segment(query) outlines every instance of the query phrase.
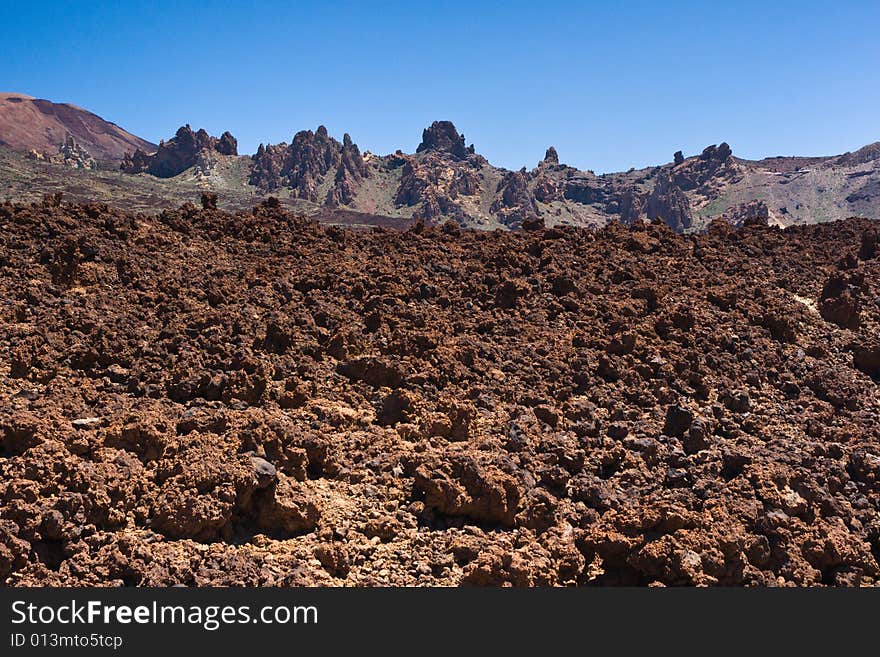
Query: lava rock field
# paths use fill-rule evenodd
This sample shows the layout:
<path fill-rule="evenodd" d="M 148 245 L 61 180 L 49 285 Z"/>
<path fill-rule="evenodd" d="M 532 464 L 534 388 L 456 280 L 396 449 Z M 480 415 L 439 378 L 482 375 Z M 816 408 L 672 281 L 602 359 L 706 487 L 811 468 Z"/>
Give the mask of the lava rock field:
<path fill-rule="evenodd" d="M 207 586 L 595 585 L 876 586 L 880 583 L 880 318 L 876 223 L 862 219 L 779 230 L 753 219 L 737 230 L 717 219 L 703 235 L 680 235 L 661 222 L 592 230 L 528 225 L 521 231 L 470 232 L 452 224 L 359 230 L 323 225 L 285 212 L 271 199 L 249 212 L 224 213 L 210 201 L 152 215 L 128 213 L 98 204 L 71 205 L 56 197 L 37 204 L 0 204 L 0 581 L 8 586 Z"/>

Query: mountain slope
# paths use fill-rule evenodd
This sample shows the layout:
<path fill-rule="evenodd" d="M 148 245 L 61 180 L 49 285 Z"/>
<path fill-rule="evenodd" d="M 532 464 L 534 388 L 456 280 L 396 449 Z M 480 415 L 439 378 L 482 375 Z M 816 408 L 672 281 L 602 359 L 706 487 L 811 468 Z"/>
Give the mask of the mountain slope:
<path fill-rule="evenodd" d="M 759 162 L 735 158 L 729 144 L 711 145 L 692 158 L 676 152 L 672 162 L 644 169 L 598 175 L 561 164 L 555 147 L 548 148 L 545 159 L 530 170 L 511 171 L 493 166 L 465 142 L 451 122 L 438 120 L 424 131 L 422 142 L 412 156 L 399 151 L 385 157 L 359 151 L 347 134 L 342 144 L 328 135 L 325 128 L 297 133 L 291 144 L 261 145 L 254 157 L 249 182 L 265 193 L 287 192 L 293 197 L 325 205 L 343 205 L 355 210 L 435 222 L 452 219 L 464 226 L 487 228 L 517 228 L 528 222 L 542 221 L 546 224 L 600 226 L 614 219 L 627 224 L 659 217 L 679 232 L 701 231 L 716 217 L 737 224 L 759 216 L 781 226 L 817 223 L 858 215 L 880 218 L 880 147 L 876 143 L 840 156 L 812 158 L 768 158 Z M 345 195 L 335 194 L 341 180 L 345 180 Z M 345 158 L 345 153 L 355 153 L 356 158 Z"/>
<path fill-rule="evenodd" d="M 125 154 L 139 149 L 150 152 L 155 151 L 157 146 L 132 134 L 92 113 L 74 105 L 48 101 L 21 94 L 0 92 L 0 143 L 21 151 L 35 150 L 40 153 L 56 153 L 69 134 L 93 157 L 99 160 L 121 160 Z"/>
<path fill-rule="evenodd" d="M 779 226 L 819 223 L 854 216 L 880 218 L 880 141 L 844 155 L 821 157 L 775 157 L 749 161 L 735 156 L 728 144 L 711 145 L 692 157 L 677 151 L 670 162 L 647 168 L 600 175 L 563 164 L 552 145 L 536 167 L 514 171 L 493 166 L 449 121 L 436 121 L 425 129 L 416 152 L 381 155 L 361 151 L 348 133 L 339 141 L 323 127 L 297 132 L 289 143 L 261 144 L 254 156 L 238 155 L 236 140 L 228 131 L 218 138 L 185 125 L 158 148 L 81 109 L 13 95 L 0 96 L 0 140 L 17 149 L 51 150 L 51 142 L 69 133 L 95 158 L 121 158 L 123 175 L 93 172 L 75 176 L 57 161 L 76 163 L 83 158 L 47 158 L 44 166 L 11 157 L 0 158 L 0 181 L 9 197 L 25 198 L 62 190 L 72 198 L 130 202 L 149 210 L 151 197 L 156 208 L 173 206 L 182 197 L 192 199 L 192 189 L 219 193 L 221 207 L 237 208 L 258 203 L 270 196 L 307 213 L 326 215 L 328 209 L 385 217 L 395 223 L 419 220 L 437 224 L 451 219 L 464 227 L 487 229 L 514 229 L 532 224 L 600 227 L 613 220 L 626 224 L 659 218 L 679 232 L 699 232 L 719 217 L 736 226 L 757 217 Z"/>

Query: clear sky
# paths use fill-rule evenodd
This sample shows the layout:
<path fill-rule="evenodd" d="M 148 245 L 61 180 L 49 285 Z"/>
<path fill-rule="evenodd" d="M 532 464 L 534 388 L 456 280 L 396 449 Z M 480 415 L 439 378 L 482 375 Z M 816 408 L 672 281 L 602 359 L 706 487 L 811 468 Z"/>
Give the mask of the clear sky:
<path fill-rule="evenodd" d="M 847 1 L 631 2 L 479 1 L 415 2 L 206 2 L 172 1 L 69 2 L 0 0 L 0 89 L 81 105 L 153 142 L 168 137 L 184 122 L 216 134 L 228 129 L 239 139 L 240 152 L 253 152 L 259 142 L 289 141 L 295 131 L 323 124 L 338 138 L 348 131 L 361 149 L 381 153 L 415 150 L 423 128 L 435 119 L 450 119 L 492 163 L 512 168 L 533 166 L 553 144 L 563 162 L 602 173 L 669 161 L 675 149 L 692 155 L 708 144 L 728 140 L 737 156 L 837 154 L 880 139 L 880 0 Z"/>

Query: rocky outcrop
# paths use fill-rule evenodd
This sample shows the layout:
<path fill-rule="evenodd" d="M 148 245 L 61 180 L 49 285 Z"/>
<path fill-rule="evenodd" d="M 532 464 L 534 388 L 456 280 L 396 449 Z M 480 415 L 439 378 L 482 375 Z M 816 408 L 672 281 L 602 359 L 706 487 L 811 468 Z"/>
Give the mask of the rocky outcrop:
<path fill-rule="evenodd" d="M 731 207 L 724 211 L 720 218 L 735 226 L 742 226 L 747 222 L 762 218 L 766 223 L 770 217 L 769 209 L 765 201 L 753 200 L 748 202 Z"/>
<path fill-rule="evenodd" d="M 862 295 L 866 292 L 864 273 L 858 270 L 842 270 L 838 269 L 824 282 L 819 301 L 819 310 L 823 319 L 840 327 L 855 330 L 861 325 Z"/>
<path fill-rule="evenodd" d="M 459 134 L 453 123 L 449 121 L 436 121 L 423 131 L 422 140 L 417 149 L 416 153 L 431 152 L 444 154 L 456 159 L 464 159 L 475 152 L 473 145 L 466 147 L 464 134 Z"/>
<path fill-rule="evenodd" d="M 480 192 L 480 181 L 476 170 L 466 162 L 450 162 L 446 151 L 423 150 L 422 156 L 405 158 L 400 182 L 394 200 L 396 207 L 414 206 L 413 218 L 433 220 L 443 216 L 464 221 L 469 216 L 462 204 L 463 197 L 474 196 Z"/>
<path fill-rule="evenodd" d="M 712 179 L 717 177 L 728 178 L 732 177 L 734 164 L 730 147 L 726 142 L 719 145 L 711 145 L 705 148 L 699 156 L 686 159 L 677 157 L 672 177 L 674 184 L 683 191 L 695 190 L 703 186 Z"/>
<path fill-rule="evenodd" d="M 42 153 L 32 149 L 29 154 L 34 159 L 59 164 L 75 168 L 89 170 L 97 168 L 98 164 L 88 151 L 79 144 L 71 134 L 68 134 L 56 153 L 54 154 Z"/>
<path fill-rule="evenodd" d="M 594 204 L 605 205 L 613 201 L 616 194 L 604 181 L 591 174 L 585 172 L 568 177 L 564 181 L 564 198 L 581 204 L 590 205 Z"/>
<path fill-rule="evenodd" d="M 395 208 L 412 207 L 412 218 L 428 220 L 452 218 L 465 223 L 479 214 L 479 195 L 483 193 L 480 169 L 488 163 L 475 153 L 473 146 L 466 147 L 464 138 L 450 121 L 436 121 L 423 131 L 423 137 L 415 155 L 398 154 L 373 160 L 373 170 L 400 170 L 400 178 L 393 197 Z M 290 144 L 261 145 L 252 159 L 250 182 L 265 193 L 288 187 L 294 197 L 329 206 L 357 206 L 357 196 L 364 179 L 374 174 L 355 144 L 347 134 L 341 143 L 331 137 L 322 125 L 317 131 L 300 131 Z M 516 227 L 537 218 L 536 201 L 549 202 L 563 196 L 558 184 L 551 174 L 536 176 L 533 183 L 528 172 L 505 172 L 490 210 L 503 225 Z M 543 162 L 550 167 L 559 166 L 556 151 L 550 146 Z"/>
<path fill-rule="evenodd" d="M 490 209 L 498 218 L 501 223 L 512 228 L 520 227 L 524 222 L 536 220 L 538 214 L 535 202 L 535 197 L 528 187 L 527 172 L 523 170 L 507 173 L 499 185 L 496 197 Z"/>
<path fill-rule="evenodd" d="M 622 193 L 619 207 L 621 220 L 624 224 L 629 225 L 646 218 L 645 214 L 647 195 L 634 188 L 630 187 Z"/>
<path fill-rule="evenodd" d="M 314 202 L 322 201 L 329 205 L 348 205 L 352 203 L 362 180 L 370 174 L 358 148 L 347 133 L 341 143 L 329 135 L 326 127 L 320 125 L 315 132 L 308 130 L 297 132 L 289 146 L 285 143 L 265 146 L 261 144 L 252 159 L 253 166 L 249 182 L 264 191 L 271 191 L 283 188 L 290 188 L 292 196 Z M 321 192 L 332 175 L 332 182 L 327 193 Z"/>
<path fill-rule="evenodd" d="M 252 167 L 248 182 L 264 192 L 280 189 L 284 185 L 285 177 L 284 171 L 288 145 L 283 142 L 279 144 L 259 145 L 256 153 L 252 158 Z"/>
<path fill-rule="evenodd" d="M 560 199 L 560 193 L 559 188 L 554 179 L 549 176 L 540 173 L 535 179 L 533 190 L 533 194 L 536 201 L 547 203 Z"/>
<path fill-rule="evenodd" d="M 167 142 L 161 142 L 156 153 L 149 155 L 139 149 L 132 154 L 126 155 L 120 168 L 127 174 L 145 173 L 162 178 L 171 178 L 196 165 L 201 154 L 206 151 L 212 151 L 222 155 L 232 156 L 237 155 L 237 141 L 229 132 L 225 132 L 218 138 L 211 136 L 203 129 L 194 132 L 188 124 L 178 129 L 174 137 Z"/>
<path fill-rule="evenodd" d="M 674 182 L 668 172 L 662 172 L 659 176 L 654 188 L 649 194 L 645 194 L 633 188 L 626 189 L 621 196 L 620 212 L 621 220 L 628 225 L 640 220 L 651 220 L 659 218 L 675 230 L 680 232 L 691 227 L 693 219 L 689 201 L 686 195 Z"/>
<path fill-rule="evenodd" d="M 719 163 L 725 163 L 732 155 L 732 151 L 730 147 L 726 142 L 723 142 L 719 145 L 711 145 L 705 148 L 700 155 L 700 159 L 704 161 L 713 161 Z"/>
<path fill-rule="evenodd" d="M 544 158 L 532 172 L 532 194 L 534 201 L 545 203 L 562 200 L 564 183 L 560 178 L 559 172 L 569 169 L 564 165 L 560 165 L 557 150 L 551 145 L 546 151 Z"/>
<path fill-rule="evenodd" d="M 213 149 L 214 150 L 222 155 L 233 156 L 238 155 L 237 146 L 237 140 L 229 131 L 225 131 L 214 146 Z"/>
<path fill-rule="evenodd" d="M 138 149 L 132 153 L 125 155 L 120 168 L 123 172 L 132 174 L 146 172 L 150 166 L 152 156 L 144 151 Z"/>
<path fill-rule="evenodd" d="M 465 139 L 450 121 L 436 121 L 423 131 L 422 140 L 415 155 L 410 156 L 400 153 L 387 159 L 391 166 L 402 166 L 400 182 L 394 197 L 394 203 L 397 208 L 413 207 L 413 218 L 428 220 L 438 220 L 444 217 L 454 219 L 462 223 L 486 220 L 479 214 L 479 198 L 482 182 L 480 169 L 488 164 L 485 159 L 477 155 L 473 145 L 465 147 Z"/>
<path fill-rule="evenodd" d="M 647 200 L 646 210 L 649 220 L 658 217 L 675 230 L 680 232 L 691 227 L 692 219 L 690 204 L 682 189 L 677 186 L 667 174 L 661 176 Z"/>
<path fill-rule="evenodd" d="M 326 201 L 328 205 L 334 206 L 341 205 L 350 205 L 354 200 L 361 182 L 369 173 L 368 168 L 363 159 L 357 145 L 353 143 L 348 133 L 344 134 L 340 162 L 334 180 L 334 184 L 328 192 Z"/>
<path fill-rule="evenodd" d="M 342 148 L 338 141 L 329 136 L 327 129 L 323 126 L 319 126 L 316 132 L 302 131 L 296 134 L 286 155 L 285 167 L 281 171 L 286 177 L 286 184 L 297 197 L 313 201 L 318 201 L 318 187 L 328 172 L 337 168 L 340 164 Z"/>

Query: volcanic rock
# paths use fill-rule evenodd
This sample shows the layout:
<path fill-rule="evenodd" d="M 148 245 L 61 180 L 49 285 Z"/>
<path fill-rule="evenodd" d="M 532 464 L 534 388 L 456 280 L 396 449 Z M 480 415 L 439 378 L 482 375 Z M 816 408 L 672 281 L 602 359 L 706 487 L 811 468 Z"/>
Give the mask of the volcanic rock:
<path fill-rule="evenodd" d="M 748 224 L 760 223 L 767 224 L 770 214 L 766 202 L 757 199 L 728 208 L 722 213 L 721 218 L 734 226 L 742 226 Z"/>
<path fill-rule="evenodd" d="M 870 340 L 855 346 L 853 360 L 854 366 L 858 369 L 874 379 L 880 379 L 880 341 L 876 340 Z"/>
<path fill-rule="evenodd" d="M 347 132 L 344 136 L 340 161 L 332 188 L 328 193 L 327 204 L 332 206 L 339 205 L 350 205 L 354 200 L 359 186 L 363 179 L 368 176 L 369 172 L 357 146 L 352 141 Z"/>
<path fill-rule="evenodd" d="M 54 154 L 46 153 L 41 153 L 35 150 L 30 151 L 30 156 L 35 159 L 64 165 L 75 168 L 87 170 L 95 169 L 98 165 L 96 161 L 75 139 L 70 133 L 65 138 L 64 142 L 58 148 L 58 153 Z"/>
<path fill-rule="evenodd" d="M 663 432 L 670 436 L 680 437 L 690 428 L 694 418 L 693 412 L 688 408 L 678 405 L 668 406 Z"/>
<path fill-rule="evenodd" d="M 624 223 L 632 223 L 641 219 L 661 219 L 675 230 L 680 232 L 690 227 L 692 223 L 692 215 L 689 201 L 680 187 L 676 184 L 671 176 L 664 172 L 660 176 L 652 192 L 648 195 L 643 195 L 633 190 L 626 190 L 621 205 L 621 216 Z"/>
<path fill-rule="evenodd" d="M 477 174 L 472 168 L 465 166 L 458 166 L 451 168 L 439 167 L 434 159 L 441 157 L 430 151 L 427 156 L 419 159 L 411 158 L 404 164 L 400 183 L 395 199 L 396 206 L 416 206 L 413 217 L 418 219 L 433 220 L 443 216 L 464 220 L 467 216 L 462 197 L 475 196 L 479 191 L 480 184 Z"/>
<path fill-rule="evenodd" d="M 842 328 L 857 329 L 861 323 L 861 303 L 862 289 L 864 285 L 864 275 L 858 271 L 850 273 L 843 271 L 837 271 L 826 280 L 823 286 L 819 301 L 819 310 L 821 315 L 825 320 L 833 323 Z"/>
<path fill-rule="evenodd" d="M 153 155 L 148 155 L 139 149 L 132 154 L 127 154 L 120 168 L 127 174 L 145 173 L 162 178 L 171 178 L 195 165 L 203 151 L 214 151 L 222 155 L 237 155 L 237 140 L 226 131 L 219 139 L 211 136 L 203 129 L 194 132 L 188 124 L 178 129 L 174 137 L 167 142 L 161 142 L 157 151 Z"/>
<path fill-rule="evenodd" d="M 357 146 L 352 141 L 349 135 L 345 133 L 342 144 L 331 137 L 324 126 L 319 126 L 315 133 L 309 130 L 297 132 L 289 146 L 285 143 L 265 146 L 261 144 L 252 159 L 253 165 L 249 182 L 264 191 L 271 191 L 282 188 L 289 188 L 293 196 L 314 202 L 319 202 L 319 193 L 332 173 L 332 182 L 322 201 L 329 206 L 350 205 L 354 200 L 362 180 L 369 175 L 369 169 L 366 165 Z"/>
<path fill-rule="evenodd" d="M 0 204 L 4 243 L 0 270 L 0 373 L 0 577 L 6 586 L 583 585 L 876 586 L 880 465 L 876 436 L 879 308 L 872 298 L 880 277 L 879 259 L 853 259 L 873 222 L 861 219 L 777 229 L 717 225 L 707 234 L 678 235 L 662 221 L 590 230 L 559 226 L 512 231 L 467 231 L 421 223 L 409 229 L 344 230 L 286 211 L 279 201 L 232 213 L 191 203 L 155 214 L 127 213 L 102 205 L 53 200 Z M 852 287 L 860 291 L 860 324 L 845 330 L 821 318 L 812 302 L 824 287 L 829 300 Z M 413 160 L 450 158 L 426 151 Z M 73 420 L 101 419 L 75 430 Z"/>
<path fill-rule="evenodd" d="M 526 170 L 522 170 L 508 173 L 499 184 L 497 195 L 491 207 L 491 211 L 497 215 L 502 223 L 514 228 L 522 225 L 524 221 L 532 221 L 537 218 L 537 211 L 533 194 L 529 191 Z"/>
<path fill-rule="evenodd" d="M 859 257 L 863 260 L 870 260 L 877 257 L 878 249 L 878 241 L 880 241 L 880 232 L 875 228 L 871 228 L 863 231 L 859 253 Z"/>
<path fill-rule="evenodd" d="M 416 153 L 433 152 L 450 156 L 454 159 L 466 159 L 468 155 L 474 153 L 473 147 L 465 147 L 465 134 L 459 134 L 452 122 L 448 121 L 435 121 L 423 131 L 422 140 L 417 148 Z"/>

